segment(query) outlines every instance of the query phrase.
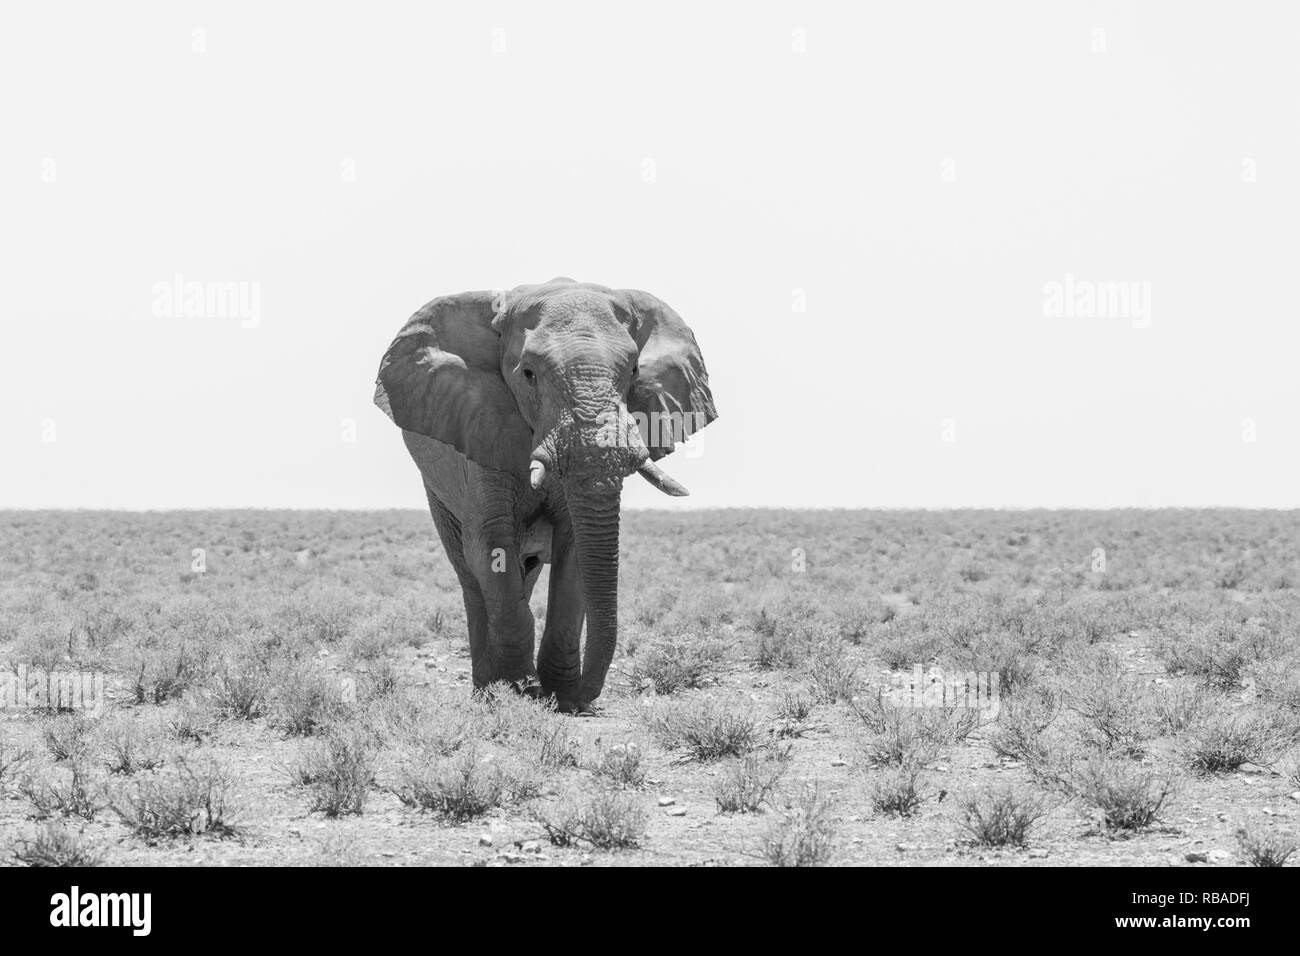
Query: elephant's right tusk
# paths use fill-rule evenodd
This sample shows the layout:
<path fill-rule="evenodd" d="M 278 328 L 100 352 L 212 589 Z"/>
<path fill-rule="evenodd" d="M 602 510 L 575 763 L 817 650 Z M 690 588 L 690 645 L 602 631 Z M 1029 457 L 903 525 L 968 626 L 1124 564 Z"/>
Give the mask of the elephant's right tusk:
<path fill-rule="evenodd" d="M 546 471 L 544 464 L 535 459 L 530 462 L 530 484 L 533 489 L 538 489 L 545 477 Z"/>
<path fill-rule="evenodd" d="M 652 461 L 646 460 L 637 470 L 639 474 L 655 487 L 666 494 L 673 496 L 688 496 L 689 492 L 684 486 L 658 468 Z"/>

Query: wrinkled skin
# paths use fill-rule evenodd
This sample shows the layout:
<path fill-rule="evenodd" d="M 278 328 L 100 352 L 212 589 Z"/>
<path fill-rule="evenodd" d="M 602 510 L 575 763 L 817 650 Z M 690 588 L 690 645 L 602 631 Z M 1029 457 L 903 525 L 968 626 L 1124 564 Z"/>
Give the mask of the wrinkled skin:
<path fill-rule="evenodd" d="M 617 642 L 619 508 L 623 477 L 638 471 L 670 495 L 686 492 L 652 463 L 670 452 L 676 442 L 716 418 L 703 360 L 691 331 L 671 309 L 649 294 L 558 279 L 504 293 L 474 292 L 434 299 L 407 322 L 382 359 L 375 401 L 402 429 L 405 443 L 422 476 L 434 524 L 458 576 L 465 600 L 474 684 L 478 690 L 497 680 L 553 697 L 564 710 L 586 710 L 601 693 Z M 534 661 L 535 624 L 529 601 L 543 562 L 552 564 L 545 626 Z M 585 619 L 587 640 L 579 649 Z"/>

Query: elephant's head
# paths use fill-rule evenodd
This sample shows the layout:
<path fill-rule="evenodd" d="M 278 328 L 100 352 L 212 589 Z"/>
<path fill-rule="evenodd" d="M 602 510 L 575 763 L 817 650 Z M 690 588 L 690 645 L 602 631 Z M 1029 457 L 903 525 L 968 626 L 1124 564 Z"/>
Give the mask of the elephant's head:
<path fill-rule="evenodd" d="M 448 444 L 476 463 L 517 477 L 518 482 L 561 492 L 573 527 L 587 615 L 587 635 L 581 691 L 586 702 L 599 696 L 616 646 L 619 507 L 623 477 L 638 472 L 667 494 L 684 495 L 687 491 L 653 464 L 681 440 L 716 417 L 703 360 L 691 330 L 671 308 L 649 294 L 557 279 L 503 293 L 474 292 L 437 299 L 413 315 L 382 360 L 375 400 L 398 426 Z"/>

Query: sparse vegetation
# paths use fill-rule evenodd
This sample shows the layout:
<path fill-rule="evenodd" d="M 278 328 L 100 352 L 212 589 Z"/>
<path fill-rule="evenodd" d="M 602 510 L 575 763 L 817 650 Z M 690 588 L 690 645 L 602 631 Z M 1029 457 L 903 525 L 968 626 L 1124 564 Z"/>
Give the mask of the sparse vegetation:
<path fill-rule="evenodd" d="M 371 787 L 374 782 L 374 757 L 371 741 L 355 727 L 338 726 L 334 728 L 310 748 L 303 762 L 293 772 L 296 782 L 309 788 L 312 797 L 311 806 L 313 810 L 322 812 L 328 817 L 362 813 Z"/>
<path fill-rule="evenodd" d="M 536 818 L 545 830 L 551 843 L 557 846 L 569 847 L 581 841 L 599 849 L 610 850 L 637 847 L 644 835 L 646 820 L 644 811 L 634 796 L 617 790 L 602 790 L 589 797 L 570 795 L 554 808 L 537 814 Z"/>
<path fill-rule="evenodd" d="M 840 824 L 836 814 L 835 802 L 821 784 L 813 782 L 803 784 L 783 798 L 776 812 L 760 834 L 758 852 L 770 864 L 781 867 L 802 867 L 820 865 L 829 861 L 834 851 L 835 840 Z"/>
<path fill-rule="evenodd" d="M 676 704 L 662 704 L 648 714 L 649 728 L 662 745 L 670 749 L 687 749 L 697 760 L 708 761 L 745 754 L 754 746 L 757 734 L 756 722 L 750 712 L 726 703 L 719 704 L 708 698 L 698 698 L 688 703 Z"/>
<path fill-rule="evenodd" d="M 715 800 L 721 813 L 760 813 L 769 803 L 785 772 L 785 764 L 769 755 L 750 753 L 727 766 L 720 774 L 714 788 Z"/>
<path fill-rule="evenodd" d="M 1087 761 L 1076 773 L 1072 781 L 1073 790 L 1087 808 L 1096 814 L 1106 829 L 1121 831 L 1141 830 L 1155 823 L 1176 791 L 1176 779 L 1171 772 L 1160 772 L 1125 759 L 1099 755 Z"/>
<path fill-rule="evenodd" d="M 872 784 L 870 796 L 872 808 L 878 813 L 908 818 L 917 812 L 926 798 L 923 780 L 924 765 L 918 760 L 909 758 L 898 764 L 889 767 L 880 773 Z"/>
<path fill-rule="evenodd" d="M 461 590 L 424 513 L 266 513 L 0 513 L 0 689 L 14 689 L 19 667 L 105 675 L 102 712 L 37 692 L 0 716 L 0 858 L 19 863 L 95 860 L 125 866 L 183 861 L 574 865 L 600 847 L 637 846 L 627 863 L 735 862 L 743 853 L 788 865 L 835 862 L 970 863 L 993 856 L 917 835 L 944 831 L 981 847 L 1038 843 L 1037 805 L 1052 806 L 1052 862 L 1064 865 L 1168 864 L 1170 829 L 1213 848 L 1246 820 L 1240 862 L 1296 861 L 1285 816 L 1300 788 L 1300 583 L 1293 568 L 1300 518 L 1288 512 L 706 512 L 646 514 L 624 514 L 620 641 L 596 718 L 570 716 L 504 686 L 473 694 Z M 959 674 L 994 679 L 992 706 L 898 705 L 878 689 L 920 672 L 923 692 Z M 1090 570 L 1089 553 L 1101 546 L 1110 558 L 1106 571 Z M 191 571 L 191 548 L 207 550 L 207 572 Z M 806 571 L 791 574 L 789 548 L 806 553 Z M 559 842 L 547 847 L 535 815 L 545 816 Z M 531 603 L 544 616 L 544 584 Z"/>
<path fill-rule="evenodd" d="M 33 835 L 19 838 L 9 847 L 9 855 L 14 863 L 32 867 L 84 867 L 99 866 L 104 854 L 79 832 L 75 832 L 63 824 L 52 822 L 39 827 Z"/>
<path fill-rule="evenodd" d="M 108 727 L 104 733 L 105 746 L 108 754 L 106 765 L 111 774 L 129 775 L 142 771 L 157 770 L 165 761 L 165 747 L 159 735 L 150 733 L 133 722 L 122 720 Z"/>
<path fill-rule="evenodd" d="M 416 755 L 406 761 L 399 774 L 399 781 L 393 792 L 408 807 L 459 821 L 472 819 L 509 802 L 525 800 L 536 795 L 538 787 L 536 778 L 518 768 L 508 767 L 490 755 L 482 757 L 476 748 L 471 747 L 451 758 L 441 758 L 430 754 Z"/>
<path fill-rule="evenodd" d="M 722 649 L 712 642 L 677 640 L 656 643 L 644 648 L 639 648 L 632 660 L 629 677 L 635 689 L 652 691 L 657 694 L 668 695 L 702 686 L 709 673 L 710 666 L 722 657 Z"/>
<path fill-rule="evenodd" d="M 644 784 L 646 774 L 642 764 L 642 747 L 634 742 L 616 744 L 600 751 L 600 755 L 593 768 L 594 773 L 612 785 L 636 790 Z"/>
<path fill-rule="evenodd" d="M 1300 846 L 1294 838 L 1276 831 L 1242 828 L 1237 831 L 1238 844 L 1242 855 L 1249 864 L 1258 867 L 1282 867 Z"/>
<path fill-rule="evenodd" d="M 1193 731 L 1188 750 L 1189 761 L 1193 771 L 1200 774 L 1222 773 L 1236 770 L 1246 763 L 1270 764 L 1289 742 L 1290 728 L 1284 727 L 1276 715 L 1254 713 L 1248 714 L 1230 714 L 1219 712 L 1204 721 Z"/>
<path fill-rule="evenodd" d="M 156 774 L 142 774 L 117 787 L 110 798 L 110 806 L 129 830 L 148 841 L 174 837 L 205 835 L 220 837 L 236 836 L 239 832 L 236 817 L 238 808 L 235 797 L 236 782 L 232 774 L 211 758 L 177 755 L 164 770 Z"/>
<path fill-rule="evenodd" d="M 1006 785 L 966 797 L 960 804 L 959 829 L 968 841 L 974 844 L 992 847 L 1025 845 L 1033 828 L 1049 812 L 1045 797 L 1026 793 L 1016 788 Z"/>

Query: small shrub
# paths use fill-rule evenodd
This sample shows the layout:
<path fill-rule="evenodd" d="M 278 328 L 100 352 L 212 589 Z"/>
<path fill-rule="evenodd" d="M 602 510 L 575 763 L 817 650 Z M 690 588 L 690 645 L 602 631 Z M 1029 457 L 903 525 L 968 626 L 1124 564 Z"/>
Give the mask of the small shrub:
<path fill-rule="evenodd" d="M 635 798 L 616 790 L 603 790 L 586 799 L 570 797 L 549 812 L 536 814 L 535 818 L 545 830 L 551 843 L 558 846 L 571 846 L 580 840 L 600 849 L 620 849 L 637 847 L 644 836 L 646 821 L 645 812 Z"/>
<path fill-rule="evenodd" d="M 1251 668 L 1258 694 L 1260 699 L 1294 711 L 1300 711 L 1300 660 L 1293 656 L 1256 664 Z"/>
<path fill-rule="evenodd" d="M 33 867 L 86 867 L 99 866 L 104 855 L 80 834 L 63 825 L 51 822 L 39 828 L 32 837 L 19 839 L 10 849 L 10 856 L 15 863 Z"/>
<path fill-rule="evenodd" d="M 1178 734 L 1196 725 L 1207 713 L 1212 701 L 1211 697 L 1204 687 L 1199 685 L 1174 684 L 1168 685 L 1154 696 L 1152 707 L 1157 724 L 1165 734 Z"/>
<path fill-rule="evenodd" d="M 616 786 L 633 789 L 639 788 L 645 780 L 645 771 L 641 764 L 642 760 L 642 751 L 640 746 L 632 741 L 602 750 L 599 759 L 593 768 L 595 774 Z"/>
<path fill-rule="evenodd" d="M 109 727 L 104 734 L 105 744 L 108 754 L 106 765 L 110 773 L 120 775 L 129 775 L 142 771 L 155 770 L 164 763 L 164 749 L 161 741 L 147 734 L 132 722 L 122 721 Z"/>
<path fill-rule="evenodd" d="M 1246 716 L 1220 713 L 1203 722 L 1192 734 L 1188 748 L 1189 761 L 1193 771 L 1199 774 L 1210 774 L 1234 771 L 1246 763 L 1266 765 L 1273 762 L 1275 751 L 1286 746 L 1285 736 L 1273 715 L 1255 714 Z"/>
<path fill-rule="evenodd" d="M 970 842 L 979 845 L 992 847 L 1009 846 L 1024 846 L 1033 827 L 1048 811 L 1046 801 L 1040 796 L 1026 795 L 1014 788 L 1006 786 L 966 798 L 961 804 L 959 826 Z"/>
<path fill-rule="evenodd" d="M 812 712 L 814 704 L 812 698 L 806 693 L 799 690 L 784 692 L 776 710 L 777 719 L 794 723 L 801 723 L 807 720 Z"/>
<path fill-rule="evenodd" d="M 1171 773 L 1160 774 L 1127 760 L 1098 754 L 1085 763 L 1072 779 L 1073 789 L 1086 806 L 1097 812 L 1107 829 L 1128 831 L 1144 829 L 1155 822 L 1175 792 L 1176 780 Z"/>
<path fill-rule="evenodd" d="M 1137 679 L 1125 673 L 1119 661 L 1113 654 L 1106 653 L 1096 656 L 1086 664 L 1075 669 L 1064 682 L 1064 704 L 1081 718 L 1084 743 L 1094 748 L 1132 756 L 1140 756 L 1145 742 L 1152 733 L 1152 717 L 1146 687 Z"/>
<path fill-rule="evenodd" d="M 250 720 L 266 716 L 269 710 L 270 678 L 263 661 L 245 660 L 232 665 L 228 664 L 218 671 L 214 678 L 214 705 L 227 716 L 234 719 Z"/>
<path fill-rule="evenodd" d="M 999 755 L 1023 762 L 1032 776 L 1042 784 L 1063 786 L 1074 757 L 1066 741 L 1052 731 L 1062 709 L 1061 700 L 1053 690 L 1044 685 L 1036 685 L 1026 692 L 1003 703 L 990 743 Z"/>
<path fill-rule="evenodd" d="M 29 748 L 13 746 L 0 741 L 0 792 L 1 794 L 7 785 L 16 779 L 21 771 L 26 768 L 33 757 L 33 753 Z"/>
<path fill-rule="evenodd" d="M 88 756 L 93 747 L 93 725 L 90 720 L 79 714 L 54 717 L 46 726 L 44 732 L 44 739 L 47 749 L 56 761 L 75 761 Z"/>
<path fill-rule="evenodd" d="M 714 797 L 721 813 L 759 813 L 769 803 L 785 771 L 784 762 L 752 753 L 733 762 L 722 771 L 715 784 Z"/>
<path fill-rule="evenodd" d="M 1238 843 L 1242 854 L 1250 865 L 1258 867 L 1282 867 L 1300 846 L 1295 840 L 1276 832 L 1258 832 L 1242 828 L 1237 831 Z"/>
<path fill-rule="evenodd" d="M 203 835 L 222 837 L 238 835 L 239 828 L 235 821 L 238 809 L 235 797 L 236 783 L 233 777 L 213 759 L 204 760 L 178 755 L 167 769 L 155 774 L 138 775 L 116 790 L 110 800 L 110 806 L 126 826 L 140 837 L 152 841 L 162 838 Z"/>
<path fill-rule="evenodd" d="M 800 867 L 821 865 L 829 861 L 834 851 L 834 842 L 839 826 L 833 801 L 818 783 L 806 783 L 783 799 L 778 813 L 774 815 L 760 836 L 758 853 L 771 864 L 780 867 Z"/>
<path fill-rule="evenodd" d="M 842 645 L 838 641 L 820 643 L 814 647 L 805 667 L 817 702 L 831 704 L 851 701 L 859 686 L 859 682 L 856 667 L 845 658 Z"/>
<path fill-rule="evenodd" d="M 402 684 L 402 672 L 395 662 L 387 657 L 369 662 L 361 672 L 362 695 L 367 699 L 381 699 L 397 693 Z"/>
<path fill-rule="evenodd" d="M 913 815 L 924 802 L 925 796 L 921 783 L 923 764 L 915 760 L 908 760 L 887 770 L 873 783 L 870 798 L 875 812 L 904 817 Z"/>
<path fill-rule="evenodd" d="M 756 722 L 749 712 L 705 698 L 675 706 L 660 706 L 651 710 L 647 717 L 651 731 L 662 745 L 670 749 L 683 748 L 689 750 L 697 760 L 710 761 L 730 756 L 740 756 L 753 748 L 757 734 Z"/>
<path fill-rule="evenodd" d="M 167 720 L 167 728 L 175 739 L 184 743 L 201 743 L 211 737 L 216 729 L 218 721 L 218 713 L 208 699 L 192 694 L 182 697 L 173 715 Z"/>
<path fill-rule="evenodd" d="M 966 737 L 979 725 L 978 709 L 962 707 L 895 706 L 884 693 L 877 693 L 856 699 L 852 703 L 853 712 L 866 727 L 868 734 L 863 743 L 864 755 L 868 762 L 880 766 L 899 766 L 911 762 L 924 765 L 933 761 L 943 749 Z"/>
<path fill-rule="evenodd" d="M 89 766 L 84 758 L 67 759 L 62 767 L 52 768 L 49 774 L 32 774 L 21 784 L 20 791 L 33 806 L 33 815 L 38 819 L 48 819 L 55 816 L 69 817 L 73 816 L 92 821 L 101 807 L 100 788 L 91 775 Z"/>
<path fill-rule="evenodd" d="M 721 657 L 721 647 L 713 643 L 692 643 L 669 641 L 653 644 L 637 653 L 632 662 L 629 677 L 634 687 L 639 690 L 650 690 L 659 695 L 670 695 L 686 689 L 699 688 L 707 677 L 709 667 Z"/>
<path fill-rule="evenodd" d="M 342 717 L 346 709 L 341 687 L 338 681 L 311 664 L 295 664 L 283 669 L 276 681 L 280 690 L 272 710 L 272 723 L 289 736 L 310 736 Z"/>
<path fill-rule="evenodd" d="M 474 726 L 478 716 L 477 708 L 451 705 L 436 698 L 431 708 L 426 700 L 420 700 L 404 695 L 396 695 L 372 702 L 361 716 L 361 720 L 371 734 L 380 739 L 394 742 L 401 748 L 410 749 L 442 757 L 450 756 L 465 747 L 476 734 Z"/>
<path fill-rule="evenodd" d="M 459 821 L 469 820 L 513 800 L 529 799 L 538 791 L 538 783 L 530 777 L 512 772 L 495 759 L 480 759 L 476 749 L 471 747 L 453 758 L 409 761 L 400 770 L 398 784 L 392 791 L 402 803 L 414 809 L 434 813 L 447 819 Z"/>
<path fill-rule="evenodd" d="M 374 778 L 373 750 L 367 737 L 355 728 L 335 727 L 311 749 L 294 774 L 297 781 L 310 789 L 312 797 L 311 808 L 330 817 L 362 813 Z"/>
<path fill-rule="evenodd" d="M 136 647 L 128 657 L 129 690 L 134 703 L 159 705 L 181 697 L 188 691 L 199 686 L 207 675 L 208 655 L 185 641 L 149 647 Z"/>

